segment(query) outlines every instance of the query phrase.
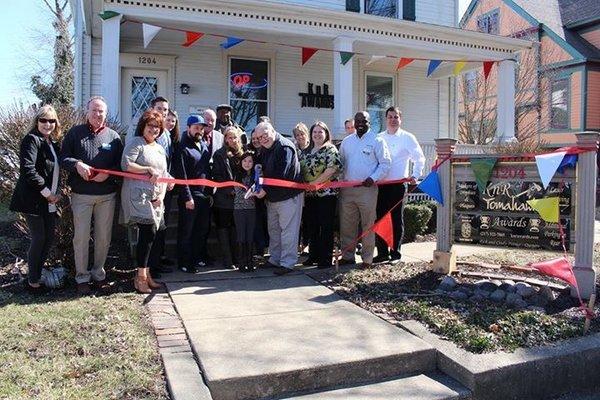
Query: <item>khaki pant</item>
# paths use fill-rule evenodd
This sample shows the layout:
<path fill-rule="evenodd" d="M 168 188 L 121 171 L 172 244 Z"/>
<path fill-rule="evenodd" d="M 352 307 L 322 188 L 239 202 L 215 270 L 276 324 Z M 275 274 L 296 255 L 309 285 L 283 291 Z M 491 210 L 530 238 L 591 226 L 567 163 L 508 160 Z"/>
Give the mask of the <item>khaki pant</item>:
<path fill-rule="evenodd" d="M 301 193 L 287 200 L 278 202 L 272 202 L 266 201 L 268 221 L 270 263 L 274 265 L 278 265 L 286 268 L 293 269 L 298 259 L 298 255 L 297 251 L 299 239 L 299 232 L 304 198 L 304 194 Z"/>
<path fill-rule="evenodd" d="M 71 197 L 71 205 L 73 213 L 74 233 L 73 243 L 76 272 L 75 278 L 77 283 L 84 283 L 89 282 L 91 278 L 96 281 L 104 280 L 106 276 L 104 268 L 111 240 L 113 220 L 116 201 L 116 194 L 100 195 L 86 195 L 73 193 Z M 89 245 L 92 215 L 94 220 L 94 263 L 90 272 L 89 267 Z"/>
<path fill-rule="evenodd" d="M 351 246 L 357 237 L 373 225 L 376 219 L 376 209 L 378 193 L 377 185 L 370 187 L 342 188 L 340 194 L 340 230 L 341 246 L 344 251 L 342 255 L 343 259 L 350 260 L 354 260 L 355 243 Z M 372 231 L 361 239 L 363 244 L 362 251 L 362 260 L 366 263 L 372 263 L 375 244 L 375 237 Z M 357 226 L 360 219 L 362 232 L 357 232 Z"/>

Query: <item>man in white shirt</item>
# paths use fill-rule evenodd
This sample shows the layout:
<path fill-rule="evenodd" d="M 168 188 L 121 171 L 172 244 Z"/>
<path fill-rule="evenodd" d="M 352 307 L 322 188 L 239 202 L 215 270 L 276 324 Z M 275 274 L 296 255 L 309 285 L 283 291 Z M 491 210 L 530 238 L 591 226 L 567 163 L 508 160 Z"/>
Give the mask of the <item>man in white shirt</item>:
<path fill-rule="evenodd" d="M 409 161 L 413 162 L 412 175 L 415 179 L 421 176 L 425 160 L 422 149 L 414 135 L 400 128 L 402 115 L 398 107 L 393 106 L 386 109 L 386 130 L 377 135 L 386 142 L 392 161 L 386 180 L 397 180 L 409 177 Z M 392 248 L 388 248 L 387 243 L 380 238 L 376 237 L 377 255 L 373 261 L 377 263 L 390 261 L 397 262 L 401 259 L 400 249 L 403 233 L 403 203 L 391 211 L 394 242 Z M 404 198 L 406 190 L 406 183 L 380 185 L 377 203 L 377 219 L 381 218 L 397 203 Z"/>
<path fill-rule="evenodd" d="M 340 189 L 340 229 L 341 245 L 344 250 L 340 264 L 354 264 L 354 246 L 349 247 L 359 234 L 357 230 L 357 221 L 361 221 L 363 233 L 375 223 L 378 188 L 375 183 L 386 175 L 390 167 L 391 159 L 385 141 L 370 130 L 370 117 L 367 111 L 361 111 L 356 114 L 354 119 L 356 132 L 344 138 L 340 147 L 340 155 L 343 167 L 343 181 L 362 181 L 362 186 Z M 363 265 L 366 269 L 372 265 L 375 242 L 374 232 L 371 232 L 361 239 L 363 243 L 362 256 Z"/>

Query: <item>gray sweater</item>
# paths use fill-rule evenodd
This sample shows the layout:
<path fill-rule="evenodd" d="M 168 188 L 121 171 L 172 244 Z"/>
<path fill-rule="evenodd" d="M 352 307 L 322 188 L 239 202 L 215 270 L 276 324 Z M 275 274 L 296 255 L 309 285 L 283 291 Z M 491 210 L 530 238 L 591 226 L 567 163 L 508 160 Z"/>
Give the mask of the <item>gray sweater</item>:
<path fill-rule="evenodd" d="M 70 172 L 68 182 L 74 193 L 90 195 L 103 195 L 116 192 L 118 180 L 111 176 L 103 182 L 86 181 L 76 172 L 76 164 L 79 160 L 88 165 L 101 169 L 120 170 L 121 157 L 123 150 L 123 145 L 118 133 L 111 129 L 106 127 L 97 133 L 93 133 L 88 123 L 70 128 L 63 141 L 61 155 L 61 167 Z"/>

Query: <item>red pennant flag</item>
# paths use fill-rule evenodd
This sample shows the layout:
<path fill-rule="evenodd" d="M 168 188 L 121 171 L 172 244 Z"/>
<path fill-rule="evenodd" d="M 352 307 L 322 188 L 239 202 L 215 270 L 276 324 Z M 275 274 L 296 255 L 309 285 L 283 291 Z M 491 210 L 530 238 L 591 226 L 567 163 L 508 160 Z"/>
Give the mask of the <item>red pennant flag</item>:
<path fill-rule="evenodd" d="M 568 259 L 563 257 L 555 259 L 529 264 L 529 266 L 544 275 L 554 277 L 562 280 L 568 283 L 573 287 L 577 287 L 577 282 L 573 271 L 572 266 Z"/>
<path fill-rule="evenodd" d="M 394 241 L 393 232 L 393 225 L 391 216 L 391 212 L 387 212 L 381 219 L 374 224 L 372 228 L 373 232 L 380 236 L 387 244 L 392 249 Z"/>
<path fill-rule="evenodd" d="M 302 65 L 303 65 L 319 50 L 315 48 L 310 48 L 302 47 Z"/>
<path fill-rule="evenodd" d="M 484 61 L 483 63 L 484 75 L 485 79 L 487 79 L 489 75 L 494 64 L 494 62 L 492 61 Z"/>
<path fill-rule="evenodd" d="M 406 66 L 415 60 L 412 58 L 401 58 L 396 68 L 396 70 L 398 70 Z"/>
<path fill-rule="evenodd" d="M 186 31 L 186 41 L 181 45 L 184 47 L 189 47 L 198 40 L 205 35 L 204 34 L 204 33 L 190 31 Z"/>

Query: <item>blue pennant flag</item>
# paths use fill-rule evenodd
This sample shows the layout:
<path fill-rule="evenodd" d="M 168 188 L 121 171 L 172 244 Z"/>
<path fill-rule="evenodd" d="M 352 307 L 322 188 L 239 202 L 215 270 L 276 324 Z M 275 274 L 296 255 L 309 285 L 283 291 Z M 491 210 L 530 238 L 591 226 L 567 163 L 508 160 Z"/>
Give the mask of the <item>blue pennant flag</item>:
<path fill-rule="evenodd" d="M 427 76 L 429 77 L 438 67 L 442 62 L 441 60 L 431 60 L 429 64 L 428 69 Z"/>
<path fill-rule="evenodd" d="M 424 193 L 428 195 L 438 202 L 442 205 L 444 204 L 442 195 L 441 186 L 439 179 L 438 171 L 431 171 L 428 175 L 417 187 Z"/>
<path fill-rule="evenodd" d="M 570 167 L 574 168 L 576 165 L 578 159 L 578 155 L 576 154 L 566 154 L 557 169 L 558 172 L 562 174 L 564 173 L 565 169 Z"/>
<path fill-rule="evenodd" d="M 220 46 L 224 49 L 228 49 L 244 41 L 244 39 L 242 39 L 234 37 L 228 37 L 224 43 L 220 44 Z"/>

